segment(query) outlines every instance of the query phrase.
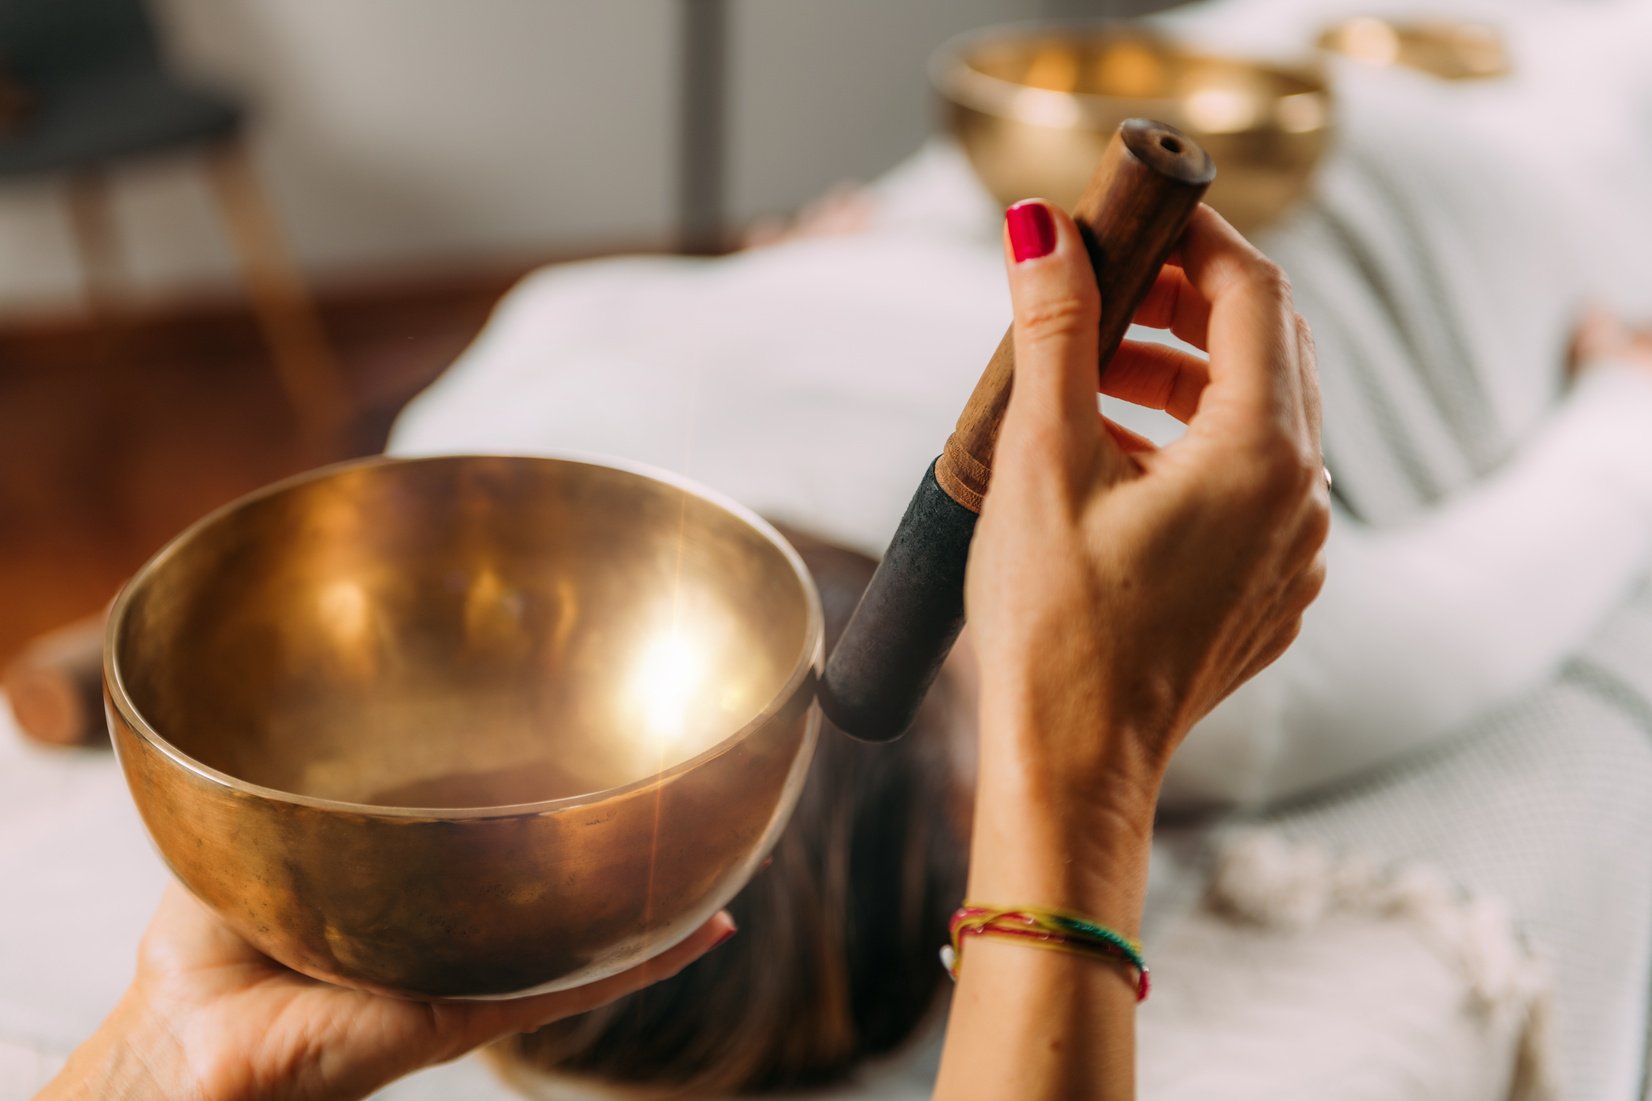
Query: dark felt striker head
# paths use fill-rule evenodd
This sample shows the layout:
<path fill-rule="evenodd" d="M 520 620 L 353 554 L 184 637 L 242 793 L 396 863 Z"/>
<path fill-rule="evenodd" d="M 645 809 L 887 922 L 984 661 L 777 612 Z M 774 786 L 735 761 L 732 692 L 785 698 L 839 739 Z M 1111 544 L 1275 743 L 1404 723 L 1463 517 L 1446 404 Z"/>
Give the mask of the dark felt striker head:
<path fill-rule="evenodd" d="M 934 464 L 925 474 L 886 553 L 827 664 L 820 695 L 823 710 L 833 722 L 859 739 L 877 741 L 891 740 L 906 732 L 964 623 L 964 579 L 969 545 L 978 515 L 952 499 L 936 484 Z"/>

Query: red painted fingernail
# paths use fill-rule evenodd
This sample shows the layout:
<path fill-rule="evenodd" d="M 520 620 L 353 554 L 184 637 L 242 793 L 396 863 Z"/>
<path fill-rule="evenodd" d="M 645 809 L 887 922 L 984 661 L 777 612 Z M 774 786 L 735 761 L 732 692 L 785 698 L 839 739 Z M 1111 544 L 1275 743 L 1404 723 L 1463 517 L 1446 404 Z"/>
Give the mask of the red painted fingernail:
<path fill-rule="evenodd" d="M 1053 251 L 1056 242 L 1055 227 L 1049 210 L 1041 201 L 1029 200 L 1014 204 L 1006 210 L 1006 222 L 1015 261 L 1020 262 L 1045 256 Z"/>
<path fill-rule="evenodd" d="M 706 950 L 708 953 L 723 945 L 737 933 L 737 928 L 730 927 Z"/>

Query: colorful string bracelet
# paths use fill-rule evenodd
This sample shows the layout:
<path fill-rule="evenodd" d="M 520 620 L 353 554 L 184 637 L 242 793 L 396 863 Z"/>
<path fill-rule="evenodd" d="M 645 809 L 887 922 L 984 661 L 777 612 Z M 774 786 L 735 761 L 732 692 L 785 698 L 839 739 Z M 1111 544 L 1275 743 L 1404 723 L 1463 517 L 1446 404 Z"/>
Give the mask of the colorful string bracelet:
<path fill-rule="evenodd" d="M 964 938 L 970 936 L 997 936 L 1011 938 L 1028 945 L 1079 955 L 1117 960 L 1136 970 L 1136 1001 L 1144 1001 L 1151 989 L 1149 972 L 1138 941 L 1079 916 L 1059 911 L 1027 907 L 1003 908 L 966 903 L 953 914 L 950 925 L 951 943 L 941 950 L 942 962 L 955 980 L 958 975 Z"/>

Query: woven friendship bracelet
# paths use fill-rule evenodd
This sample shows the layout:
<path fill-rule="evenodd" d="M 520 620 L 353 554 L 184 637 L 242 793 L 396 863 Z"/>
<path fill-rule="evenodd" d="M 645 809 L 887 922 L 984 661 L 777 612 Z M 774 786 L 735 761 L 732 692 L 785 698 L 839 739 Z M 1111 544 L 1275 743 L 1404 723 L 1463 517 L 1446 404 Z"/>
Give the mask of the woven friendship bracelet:
<path fill-rule="evenodd" d="M 955 912 L 951 920 L 951 943 L 942 949 L 942 961 L 955 980 L 958 974 L 964 937 L 989 935 L 1013 938 L 1028 945 L 1076 954 L 1117 960 L 1135 969 L 1137 1001 L 1145 1000 L 1151 988 L 1149 973 L 1139 942 L 1082 917 L 1064 912 L 1034 908 L 1001 908 L 966 904 Z"/>

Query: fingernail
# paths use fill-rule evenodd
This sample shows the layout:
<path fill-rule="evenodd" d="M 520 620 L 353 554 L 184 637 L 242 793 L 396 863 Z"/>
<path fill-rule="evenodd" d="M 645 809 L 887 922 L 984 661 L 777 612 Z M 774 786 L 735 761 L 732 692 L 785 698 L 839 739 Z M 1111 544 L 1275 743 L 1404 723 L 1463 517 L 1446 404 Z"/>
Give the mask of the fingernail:
<path fill-rule="evenodd" d="M 723 945 L 734 936 L 738 930 L 731 922 L 729 927 L 710 946 L 707 950 L 708 953 Z"/>
<path fill-rule="evenodd" d="M 1056 240 L 1054 222 L 1048 209 L 1041 201 L 1029 200 L 1014 204 L 1006 210 L 1006 222 L 1015 261 L 1020 262 L 1045 256 L 1054 250 Z"/>

